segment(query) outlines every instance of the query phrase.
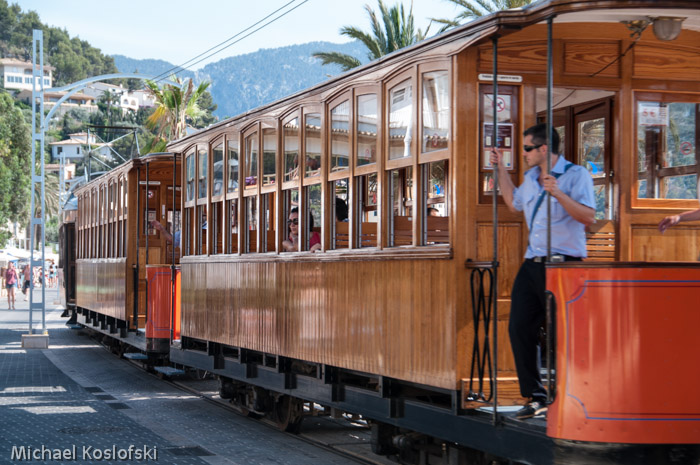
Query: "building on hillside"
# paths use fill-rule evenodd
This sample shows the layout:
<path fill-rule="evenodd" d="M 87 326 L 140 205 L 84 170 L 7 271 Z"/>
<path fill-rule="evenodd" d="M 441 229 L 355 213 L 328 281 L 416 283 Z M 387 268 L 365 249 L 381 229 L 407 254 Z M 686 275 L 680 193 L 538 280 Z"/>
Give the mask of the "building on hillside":
<path fill-rule="evenodd" d="M 54 115 L 54 117 L 60 116 L 72 109 L 83 109 L 90 113 L 97 111 L 98 107 L 96 106 L 94 97 L 81 93 L 77 93 L 72 95 L 65 101 L 61 105 Z M 66 95 L 66 92 L 53 92 L 49 90 L 44 92 L 44 108 L 48 110 L 52 109 L 60 99 Z M 20 90 L 16 95 L 16 98 L 30 104 L 32 96 L 31 90 Z"/>
<path fill-rule="evenodd" d="M 53 160 L 65 159 L 67 161 L 75 159 L 82 159 L 88 149 L 88 145 L 92 147 L 93 152 L 105 156 L 109 156 L 111 151 L 109 143 L 98 143 L 95 134 L 90 134 L 88 139 L 88 133 L 82 132 L 78 133 L 70 134 L 68 139 L 61 141 L 53 142 L 49 143 Z"/>
<path fill-rule="evenodd" d="M 105 92 L 109 92 L 118 97 L 119 105 L 124 113 L 130 110 L 135 112 L 142 107 L 154 107 L 154 98 L 149 94 L 142 90 L 137 90 L 130 92 L 124 86 L 97 82 L 88 85 L 83 92 L 88 95 L 93 96 L 97 101 Z"/>
<path fill-rule="evenodd" d="M 28 90 L 31 94 L 33 77 L 32 67 L 32 63 L 23 61 L 13 58 L 0 58 L 0 74 L 2 77 L 2 83 L 5 89 L 12 90 Z M 53 72 L 55 68 L 49 65 L 44 65 L 43 74 L 43 81 L 44 89 L 52 88 L 53 83 Z"/>

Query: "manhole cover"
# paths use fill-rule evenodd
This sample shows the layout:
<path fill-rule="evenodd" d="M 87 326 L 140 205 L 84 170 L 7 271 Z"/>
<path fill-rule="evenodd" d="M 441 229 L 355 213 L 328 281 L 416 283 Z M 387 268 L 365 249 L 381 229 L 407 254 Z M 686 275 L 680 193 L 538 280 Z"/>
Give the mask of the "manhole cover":
<path fill-rule="evenodd" d="M 199 446 L 195 446 L 187 447 L 184 446 L 182 447 L 167 448 L 166 451 L 175 456 L 186 457 L 214 456 L 214 454 L 208 451 Z"/>

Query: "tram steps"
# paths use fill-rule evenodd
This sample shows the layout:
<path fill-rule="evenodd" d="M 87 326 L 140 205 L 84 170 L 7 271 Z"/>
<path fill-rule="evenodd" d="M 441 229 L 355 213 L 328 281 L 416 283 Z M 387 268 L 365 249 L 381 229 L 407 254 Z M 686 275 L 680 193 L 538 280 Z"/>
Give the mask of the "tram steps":
<path fill-rule="evenodd" d="M 132 360 L 147 360 L 148 356 L 145 354 L 139 352 L 135 352 L 133 353 L 124 353 L 123 356 L 124 358 Z"/>
<path fill-rule="evenodd" d="M 181 375 L 185 374 L 184 370 L 183 370 L 168 366 L 155 366 L 154 369 L 157 372 L 162 374 L 166 376 L 172 376 Z"/>

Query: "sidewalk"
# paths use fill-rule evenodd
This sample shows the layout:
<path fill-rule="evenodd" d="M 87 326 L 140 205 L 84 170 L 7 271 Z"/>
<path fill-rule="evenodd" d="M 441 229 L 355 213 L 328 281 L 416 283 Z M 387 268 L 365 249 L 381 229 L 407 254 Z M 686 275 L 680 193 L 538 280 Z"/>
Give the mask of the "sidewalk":
<path fill-rule="evenodd" d="M 0 465 L 16 463 L 11 452 L 33 454 L 25 462 L 57 464 L 94 463 L 105 464 L 110 463 L 214 464 L 346 464 L 352 461 L 214 405 L 168 384 L 110 353 L 89 337 L 87 331 L 67 329 L 61 308 L 53 304 L 57 296 L 55 288 L 46 291 L 47 308 L 46 321 L 50 339 L 48 350 L 22 350 L 20 341 L 28 326 L 28 304 L 20 292 L 16 311 L 8 311 L 6 299 L 0 309 Z M 106 458 L 111 453 L 132 455 L 130 460 L 114 460 Z M 34 314 L 35 329 L 40 329 L 41 314 Z M 150 453 L 145 457 L 135 458 L 135 450 Z"/>

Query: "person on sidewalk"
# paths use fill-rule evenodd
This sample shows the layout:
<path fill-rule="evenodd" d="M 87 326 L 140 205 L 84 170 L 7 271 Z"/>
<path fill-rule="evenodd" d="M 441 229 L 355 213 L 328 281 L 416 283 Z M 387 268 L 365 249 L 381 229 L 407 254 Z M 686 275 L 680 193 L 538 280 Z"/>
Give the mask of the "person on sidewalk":
<path fill-rule="evenodd" d="M 19 278 L 13 262 L 9 262 L 8 268 L 5 274 L 5 280 L 7 292 L 8 304 L 8 309 L 13 310 L 15 309 L 15 289 L 17 286 Z"/>
<path fill-rule="evenodd" d="M 22 291 L 25 297 L 24 301 L 28 301 L 28 292 L 31 288 L 32 276 L 31 268 L 29 264 L 26 264 L 22 270 L 23 284 Z"/>
<path fill-rule="evenodd" d="M 524 261 L 516 275 L 511 294 L 511 307 L 509 323 L 509 334 L 522 396 L 532 400 L 515 414 L 517 419 L 524 419 L 546 414 L 547 408 L 547 393 L 540 376 L 540 354 L 539 331 L 545 321 L 546 311 L 545 287 L 546 283 L 545 265 L 548 253 L 547 238 L 548 223 L 546 201 L 546 193 L 551 194 L 551 253 L 560 261 L 578 261 L 587 256 L 585 227 L 595 222 L 595 198 L 592 178 L 586 169 L 570 162 L 558 154 L 560 136 L 552 129 L 552 148 L 547 145 L 547 124 L 539 124 L 524 131 L 523 157 L 530 168 L 524 175 L 523 183 L 516 188 L 502 160 L 502 151 L 493 147 L 490 159 L 493 166 L 497 169 L 504 201 L 512 211 L 523 211 L 529 230 L 529 239 Z M 548 172 L 547 154 L 551 154 L 552 170 Z"/>

